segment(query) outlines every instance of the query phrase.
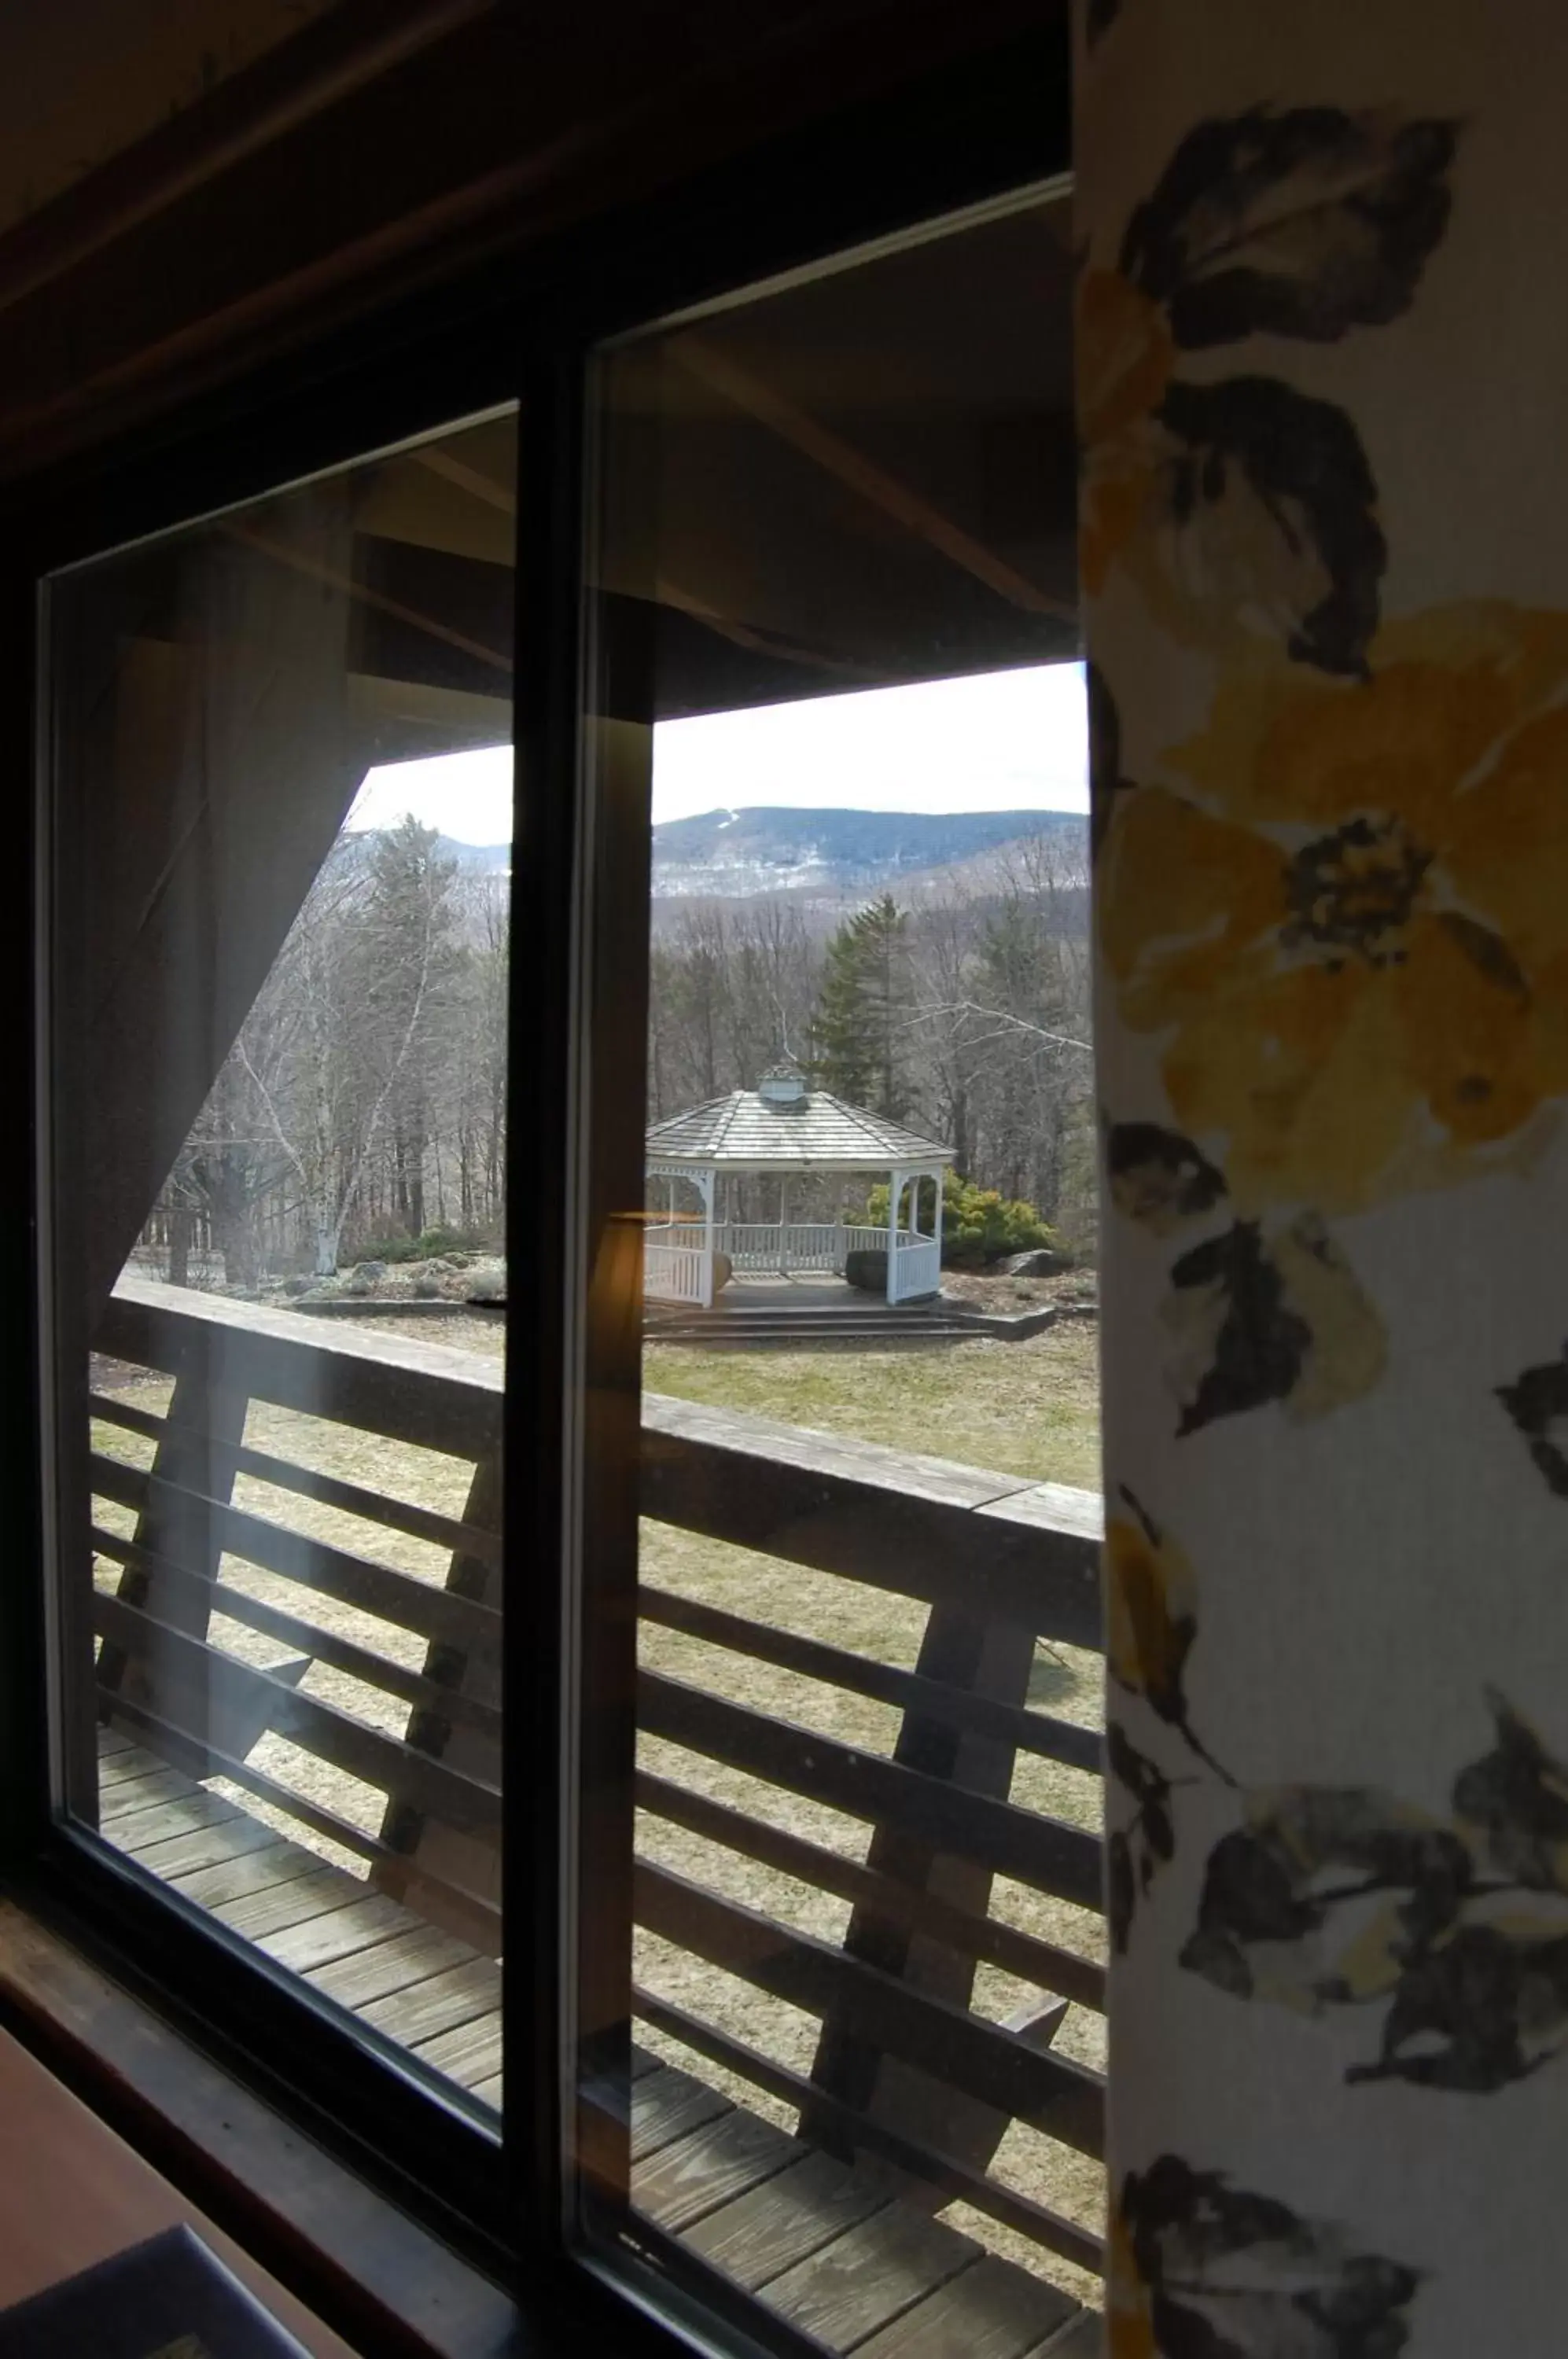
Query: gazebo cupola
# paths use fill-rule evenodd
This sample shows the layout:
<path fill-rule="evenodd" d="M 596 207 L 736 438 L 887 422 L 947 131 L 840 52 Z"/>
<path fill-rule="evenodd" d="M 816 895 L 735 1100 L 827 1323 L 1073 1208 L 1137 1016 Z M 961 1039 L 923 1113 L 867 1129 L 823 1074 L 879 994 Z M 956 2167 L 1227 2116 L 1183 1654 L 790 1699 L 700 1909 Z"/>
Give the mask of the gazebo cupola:
<path fill-rule="evenodd" d="M 767 1105 L 781 1107 L 805 1104 L 809 1096 L 808 1080 L 801 1069 L 788 1058 L 769 1068 L 758 1082 L 757 1095 Z"/>
<path fill-rule="evenodd" d="M 650 1214 L 645 1250 L 645 1290 L 649 1299 L 712 1306 L 715 1256 L 723 1254 L 736 1276 L 844 1275 L 850 1252 L 879 1249 L 887 1254 L 887 1299 L 893 1304 L 930 1296 L 940 1287 L 942 1179 L 953 1159 L 950 1148 L 818 1088 L 792 1060 L 770 1066 L 754 1090 L 736 1090 L 656 1124 L 646 1134 L 649 1204 L 664 1187 L 663 1212 Z M 890 1205 L 887 1227 L 833 1220 L 790 1218 L 789 1185 L 794 1177 L 887 1181 Z M 779 1180 L 779 1217 L 773 1222 L 738 1221 L 732 1202 L 718 1199 L 723 1182 L 769 1175 Z M 935 1206 L 932 1232 L 920 1231 L 920 1182 L 930 1180 Z M 684 1186 L 701 1207 L 681 1210 L 677 1199 Z"/>

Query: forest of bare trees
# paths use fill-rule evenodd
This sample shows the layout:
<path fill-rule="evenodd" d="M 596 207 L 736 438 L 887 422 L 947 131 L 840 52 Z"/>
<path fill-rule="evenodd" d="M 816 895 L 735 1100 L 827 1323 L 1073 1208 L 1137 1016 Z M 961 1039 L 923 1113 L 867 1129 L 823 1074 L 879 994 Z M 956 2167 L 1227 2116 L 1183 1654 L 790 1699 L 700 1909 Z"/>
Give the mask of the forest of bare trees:
<path fill-rule="evenodd" d="M 436 834 L 410 820 L 387 834 L 343 837 L 316 881 L 175 1166 L 144 1238 L 181 1282 L 195 1255 L 241 1289 L 288 1272 L 326 1276 L 346 1262 L 439 1232 L 500 1244 L 506 1147 L 506 880 L 443 857 Z M 1058 842 L 1042 836 L 1016 842 L 976 889 L 959 879 L 906 908 L 886 893 L 843 918 L 789 895 L 662 906 L 650 959 L 649 1120 L 756 1081 L 784 1052 L 805 1063 L 823 1087 L 951 1142 L 961 1175 L 1029 1203 L 1082 1246 L 1093 1230 L 1092 1081 L 1083 881 Z"/>
<path fill-rule="evenodd" d="M 952 1143 L 957 1170 L 983 1187 L 1028 1201 L 1082 1245 L 1091 1241 L 1094 1219 L 1093 1094 L 1085 879 L 1058 841 L 1042 835 L 1012 844 L 979 889 L 954 879 L 909 908 L 884 893 L 834 927 L 811 903 L 783 896 L 682 907 L 659 929 L 652 953 L 649 1060 L 650 1120 L 737 1087 L 749 1087 L 782 1051 L 797 1057 L 833 1092 Z"/>
<path fill-rule="evenodd" d="M 385 835 L 342 837 L 308 897 L 162 1193 L 147 1241 L 166 1252 L 171 1277 L 182 1281 L 191 1254 L 219 1256 L 226 1283 L 243 1288 L 280 1270 L 327 1274 L 370 1246 L 438 1227 L 499 1238 L 505 1160 L 507 895 L 505 877 L 466 872 L 439 852 L 437 835 L 411 820 Z"/>

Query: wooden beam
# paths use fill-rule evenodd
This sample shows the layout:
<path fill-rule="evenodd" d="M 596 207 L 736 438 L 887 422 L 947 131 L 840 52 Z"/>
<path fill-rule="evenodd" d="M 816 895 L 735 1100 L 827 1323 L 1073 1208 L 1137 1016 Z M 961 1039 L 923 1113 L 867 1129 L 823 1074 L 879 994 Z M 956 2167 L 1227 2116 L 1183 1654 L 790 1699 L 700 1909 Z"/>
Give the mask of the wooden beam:
<path fill-rule="evenodd" d="M 1008 602 L 1025 611 L 1074 623 L 1078 619 L 1075 605 L 1048 593 L 917 492 L 757 375 L 699 335 L 672 340 L 669 354 L 679 366 L 754 419 Z"/>
<path fill-rule="evenodd" d="M 408 455 L 429 472 L 462 488 L 482 503 L 509 516 L 517 514 L 516 492 L 455 456 L 439 443 L 415 449 Z"/>
<path fill-rule="evenodd" d="M 721 613 L 712 603 L 663 574 L 654 582 L 654 600 L 699 622 L 744 650 L 851 679 L 881 681 L 884 676 L 880 669 L 804 647 Z M 510 516 L 517 513 L 516 495 L 510 489 L 438 446 L 413 451 L 410 456 L 430 472 L 463 489 L 485 505 Z"/>
<path fill-rule="evenodd" d="M 302 552 L 252 527 L 231 523 L 222 527 L 226 536 L 342 592 L 356 603 L 388 614 L 432 638 L 465 653 L 509 679 L 514 669 L 511 657 L 451 628 L 435 617 L 404 604 Z"/>
<path fill-rule="evenodd" d="M 245 163 L 246 159 L 354 97 L 383 76 L 492 10 L 495 0 L 350 0 L 204 93 L 200 104 L 172 109 L 169 120 L 114 155 L 0 237 L 0 310 L 5 310 Z"/>

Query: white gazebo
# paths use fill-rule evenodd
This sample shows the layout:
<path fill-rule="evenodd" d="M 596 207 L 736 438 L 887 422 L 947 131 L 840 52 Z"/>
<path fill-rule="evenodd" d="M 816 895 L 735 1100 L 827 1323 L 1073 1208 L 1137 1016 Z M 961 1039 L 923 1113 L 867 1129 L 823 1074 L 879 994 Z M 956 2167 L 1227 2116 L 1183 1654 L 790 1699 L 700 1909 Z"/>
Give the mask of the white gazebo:
<path fill-rule="evenodd" d="M 860 1248 L 887 1251 L 887 1299 L 891 1305 L 936 1293 L 940 1285 L 943 1175 L 952 1162 L 951 1149 L 811 1085 L 798 1067 L 786 1062 L 766 1072 L 756 1090 L 737 1090 L 654 1125 L 647 1133 L 649 1212 L 645 1235 L 645 1293 L 648 1299 L 711 1307 L 714 1298 L 714 1256 L 724 1253 L 737 1275 L 787 1277 L 813 1274 L 844 1276 L 848 1253 Z M 890 1208 L 886 1228 L 820 1220 L 790 1219 L 790 1179 L 808 1176 L 846 1180 L 852 1177 L 887 1180 Z M 775 1222 L 742 1222 L 734 1218 L 734 1181 L 761 1175 L 779 1182 L 779 1214 Z M 924 1234 L 919 1226 L 920 1181 L 933 1181 L 934 1232 Z M 694 1192 L 701 1209 L 679 1209 L 677 1193 L 683 1183 Z M 659 1182 L 666 1183 L 667 1205 L 654 1210 Z"/>

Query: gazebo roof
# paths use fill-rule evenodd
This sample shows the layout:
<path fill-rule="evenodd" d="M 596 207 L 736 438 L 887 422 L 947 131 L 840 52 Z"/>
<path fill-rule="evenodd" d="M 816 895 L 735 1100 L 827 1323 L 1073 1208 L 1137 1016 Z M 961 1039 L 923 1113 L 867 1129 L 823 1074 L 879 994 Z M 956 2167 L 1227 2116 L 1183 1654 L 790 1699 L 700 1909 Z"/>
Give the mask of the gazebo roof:
<path fill-rule="evenodd" d="M 808 1091 L 782 1103 L 756 1091 L 737 1090 L 657 1123 L 646 1134 L 649 1160 L 735 1168 L 799 1169 L 833 1167 L 859 1172 L 951 1163 L 952 1149 L 822 1091 Z"/>

